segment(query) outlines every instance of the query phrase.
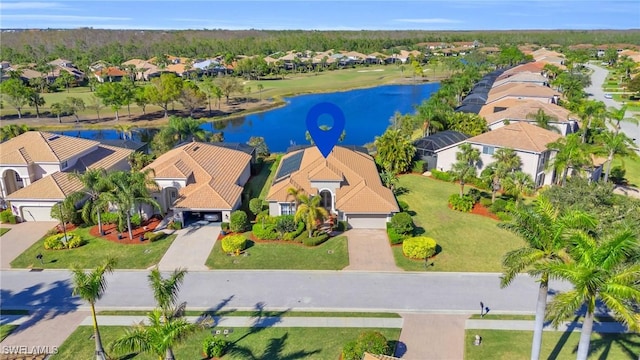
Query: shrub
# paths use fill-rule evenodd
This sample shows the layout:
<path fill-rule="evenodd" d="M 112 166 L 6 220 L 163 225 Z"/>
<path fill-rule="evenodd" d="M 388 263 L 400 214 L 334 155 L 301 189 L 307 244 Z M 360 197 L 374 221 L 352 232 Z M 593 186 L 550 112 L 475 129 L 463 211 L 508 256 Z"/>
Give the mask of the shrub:
<path fill-rule="evenodd" d="M 431 176 L 435 179 L 443 181 L 451 182 L 452 180 L 452 175 L 448 172 L 446 172 L 440 171 L 436 169 L 433 169 L 429 172 L 431 172 Z"/>
<path fill-rule="evenodd" d="M 151 242 L 155 242 L 162 239 L 165 235 L 165 233 L 163 232 L 146 232 L 144 235 L 144 239 L 148 240 Z"/>
<path fill-rule="evenodd" d="M 626 171 L 623 167 L 618 165 L 619 166 L 615 166 L 611 169 L 609 177 L 612 182 L 619 185 L 622 184 L 626 184 L 626 178 L 625 180 Z"/>
<path fill-rule="evenodd" d="M 101 213 L 101 220 L 103 223 L 104 224 L 114 224 L 118 222 L 119 217 L 117 213 L 109 212 L 103 212 L 105 213 Z"/>
<path fill-rule="evenodd" d="M 227 253 L 233 253 L 241 251 L 245 249 L 246 245 L 246 238 L 240 234 L 235 234 L 237 235 L 232 235 L 224 237 L 221 242 L 222 250 Z"/>
<path fill-rule="evenodd" d="M 504 221 L 510 221 L 512 218 L 511 214 L 507 212 L 500 212 L 496 213 L 496 217 L 497 216 L 499 220 Z"/>
<path fill-rule="evenodd" d="M 268 209 L 264 211 L 260 212 L 256 217 L 255 221 L 256 223 L 258 222 L 266 224 L 275 224 L 276 218 L 269 215 Z"/>
<path fill-rule="evenodd" d="M 275 230 L 274 225 L 266 224 L 263 228 L 262 223 L 255 223 L 252 228 L 252 232 L 255 237 L 262 240 L 276 240 L 279 238 L 279 234 Z"/>
<path fill-rule="evenodd" d="M 500 212 L 505 212 L 508 204 L 508 201 L 500 198 L 497 198 L 494 203 L 490 206 L 489 210 L 493 213 L 496 214 Z"/>
<path fill-rule="evenodd" d="M 418 160 L 413 163 L 412 170 L 413 173 L 417 173 L 421 174 L 425 171 L 426 165 L 424 161 L 422 160 Z"/>
<path fill-rule="evenodd" d="M 474 204 L 479 202 L 482 198 L 486 198 L 489 194 L 485 192 L 475 188 L 470 188 L 467 194 L 472 200 Z"/>
<path fill-rule="evenodd" d="M 281 234 L 289 232 L 293 232 L 297 229 L 297 224 L 294 219 L 294 215 L 282 215 L 275 218 L 275 230 Z"/>
<path fill-rule="evenodd" d="M 486 198 L 484 197 L 479 200 L 480 204 L 488 208 L 489 207 L 492 205 L 492 202 L 490 198 Z"/>
<path fill-rule="evenodd" d="M 178 230 L 182 229 L 182 223 L 178 221 L 172 221 L 166 226 L 170 229 L 174 230 Z"/>
<path fill-rule="evenodd" d="M 0 213 L 0 222 L 2 223 L 6 223 L 15 224 L 16 222 L 16 218 L 13 214 L 11 209 L 7 209 L 1 212 Z"/>
<path fill-rule="evenodd" d="M 139 214 L 132 215 L 130 220 L 133 227 L 139 227 L 141 224 L 142 220 Z"/>
<path fill-rule="evenodd" d="M 468 212 L 472 210 L 474 203 L 471 197 L 467 195 L 461 197 L 459 194 L 452 194 L 449 198 L 448 202 L 452 209 L 457 211 Z"/>
<path fill-rule="evenodd" d="M 299 222 L 295 231 L 291 232 L 288 232 L 283 235 L 283 240 L 285 240 L 290 241 L 295 239 L 299 236 L 304 232 L 305 232 L 305 226 L 304 222 Z"/>
<path fill-rule="evenodd" d="M 66 244 L 63 242 L 64 234 L 58 234 L 47 237 L 44 242 L 44 248 L 48 250 L 53 250 L 70 249 L 79 247 L 83 245 L 84 243 L 83 239 L 79 236 L 74 234 L 67 234 L 67 242 Z"/>
<path fill-rule="evenodd" d="M 398 234 L 395 230 L 390 224 L 391 223 L 387 223 L 387 233 L 389 238 L 390 244 L 394 245 L 402 243 L 407 236 L 402 234 Z"/>
<path fill-rule="evenodd" d="M 240 210 L 237 210 L 231 213 L 230 222 L 230 230 L 233 232 L 242 232 L 247 228 L 248 220 L 247 215 L 244 211 Z"/>
<path fill-rule="evenodd" d="M 399 205 L 401 212 L 407 212 L 409 209 L 409 204 L 404 201 L 400 201 L 402 200 L 398 201 L 398 205 Z"/>
<path fill-rule="evenodd" d="M 361 333 L 356 340 L 348 342 L 343 348 L 342 357 L 343 360 L 361 360 L 365 352 L 382 355 L 391 355 L 392 350 L 388 344 L 387 339 L 380 333 L 376 331 L 366 331 Z"/>
<path fill-rule="evenodd" d="M 315 246 L 319 245 L 323 243 L 329 239 L 329 235 L 325 233 L 322 233 L 318 235 L 313 237 L 308 237 L 303 239 L 303 244 L 306 246 Z"/>
<path fill-rule="evenodd" d="M 229 223 L 227 222 L 221 222 L 221 230 L 225 231 L 229 231 Z"/>
<path fill-rule="evenodd" d="M 348 228 L 348 222 L 346 221 L 338 221 L 335 223 L 334 230 L 337 231 L 342 232 L 347 230 Z"/>
<path fill-rule="evenodd" d="M 408 213 L 404 212 L 399 212 L 401 213 L 394 214 L 390 222 L 390 226 L 399 234 L 408 234 L 413 230 L 414 226 L 413 221 L 411 217 Z"/>
<path fill-rule="evenodd" d="M 256 198 L 254 198 L 250 200 L 249 205 L 249 209 L 254 215 L 258 215 L 262 210 L 263 206 L 263 202 L 262 199 Z"/>
<path fill-rule="evenodd" d="M 223 339 L 214 336 L 210 335 L 203 340 L 203 352 L 208 359 L 213 357 L 218 358 L 224 356 L 229 346 L 229 342 Z"/>
<path fill-rule="evenodd" d="M 402 247 L 404 255 L 410 258 L 415 259 L 425 259 L 430 257 L 435 254 L 437 245 L 435 240 L 431 238 L 427 237 L 415 237 L 404 240 Z"/>

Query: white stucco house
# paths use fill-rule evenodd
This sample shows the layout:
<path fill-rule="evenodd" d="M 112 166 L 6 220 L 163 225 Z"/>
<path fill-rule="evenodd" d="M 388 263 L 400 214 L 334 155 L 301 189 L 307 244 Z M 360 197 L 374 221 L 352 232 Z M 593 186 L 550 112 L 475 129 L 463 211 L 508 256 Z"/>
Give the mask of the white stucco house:
<path fill-rule="evenodd" d="M 2 198 L 21 221 L 49 221 L 53 220 L 50 216 L 51 207 L 82 187 L 80 182 L 69 177 L 69 173 L 78 172 L 83 173 L 86 169 L 101 168 L 108 170 L 126 170 L 130 168 L 127 159 L 132 150 L 102 144 L 96 141 L 66 136 L 47 132 L 29 131 L 0 144 L 0 185 Z"/>
<path fill-rule="evenodd" d="M 456 160 L 456 155 L 461 144 L 466 143 L 479 150 L 481 159 L 478 169 L 478 173 L 485 169 L 488 165 L 495 161 L 492 157 L 496 149 L 503 148 L 514 149 L 522 161 L 521 170 L 532 177 L 537 187 L 551 184 L 554 180 L 554 174 L 552 170 L 546 170 L 547 165 L 553 158 L 555 151 L 547 149 L 547 144 L 558 140 L 561 136 L 560 134 L 525 122 L 517 122 L 479 135 L 441 149 L 437 150 L 437 169 L 443 171 L 450 171 Z"/>
<path fill-rule="evenodd" d="M 269 212 L 272 217 L 287 214 L 295 214 L 296 208 L 295 199 L 287 193 L 291 187 L 311 196 L 322 196 L 321 204 L 328 212 L 337 216 L 338 220 L 347 221 L 352 228 L 384 229 L 392 216 L 400 210 L 391 190 L 383 186 L 373 159 L 364 148 L 336 146 L 325 160 L 315 145 L 291 151 L 282 158 L 266 199 L 269 204 Z"/>
<path fill-rule="evenodd" d="M 565 136 L 578 130 L 579 119 L 568 110 L 555 104 L 526 99 L 507 98 L 485 106 L 480 110 L 479 115 L 483 116 L 487 122 L 489 129 L 495 130 L 508 124 L 518 122 L 526 122 L 536 125 L 535 116 L 540 110 L 550 117 L 549 125 L 554 127 L 561 135 Z"/>
<path fill-rule="evenodd" d="M 221 144 L 203 143 L 194 141 L 177 147 L 160 156 L 143 170 L 153 169 L 153 177 L 160 190 L 151 194 L 160 205 L 161 209 L 152 209 L 148 207 L 143 211 L 149 216 L 159 211 L 165 216 L 171 210 L 176 219 L 180 219 L 184 222 L 191 220 L 204 220 L 216 222 L 228 221 L 231 212 L 239 208 L 241 204 L 243 187 L 250 177 L 252 160 L 255 152 L 254 148 L 247 145 L 235 144 Z"/>

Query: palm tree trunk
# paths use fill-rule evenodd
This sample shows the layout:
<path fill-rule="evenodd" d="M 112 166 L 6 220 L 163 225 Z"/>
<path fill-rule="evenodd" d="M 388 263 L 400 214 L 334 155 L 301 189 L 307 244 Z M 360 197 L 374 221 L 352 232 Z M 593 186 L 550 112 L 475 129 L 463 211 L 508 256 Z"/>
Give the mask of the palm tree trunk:
<path fill-rule="evenodd" d="M 101 212 L 99 208 L 97 211 L 97 215 L 98 225 L 99 233 L 102 237 L 103 233 L 103 229 L 101 219 Z"/>
<path fill-rule="evenodd" d="M 460 183 L 460 197 L 463 197 L 464 193 L 464 188 L 465 184 L 464 181 L 461 180 Z"/>
<path fill-rule="evenodd" d="M 90 303 L 91 306 L 92 318 L 94 330 L 95 347 L 96 349 L 95 353 L 96 357 L 96 360 L 106 360 L 106 355 L 103 348 L 100 334 L 98 326 L 97 321 L 94 303 Z"/>
<path fill-rule="evenodd" d="M 562 178 L 561 186 L 564 187 L 566 185 L 566 181 L 568 174 L 568 167 L 565 167 L 563 171 Z"/>
<path fill-rule="evenodd" d="M 587 126 L 584 130 L 584 133 L 582 135 L 582 142 L 583 144 L 587 142 L 586 141 L 587 131 L 590 129 L 592 120 L 590 116 L 589 119 Z"/>
<path fill-rule="evenodd" d="M 531 360 L 538 360 L 540 356 L 540 351 L 541 347 L 543 330 L 546 307 L 547 302 L 548 286 L 548 280 L 543 278 L 540 283 L 538 296 L 536 308 L 536 312 L 532 345 L 531 354 Z"/>
<path fill-rule="evenodd" d="M 593 326 L 594 314 L 593 312 L 587 312 L 583 324 L 577 352 L 576 360 L 586 360 L 589 352 L 590 343 L 590 339 L 592 331 Z"/>
<path fill-rule="evenodd" d="M 175 358 L 171 348 L 167 348 L 165 358 L 165 360 L 175 360 Z"/>
<path fill-rule="evenodd" d="M 614 154 L 612 149 L 612 151 L 610 151 L 608 158 L 607 168 L 605 172 L 604 182 L 607 183 L 608 181 L 612 165 L 613 157 Z"/>
<path fill-rule="evenodd" d="M 131 216 L 128 210 L 127 212 L 127 225 L 129 237 L 130 240 L 133 239 L 132 231 L 131 226 Z"/>

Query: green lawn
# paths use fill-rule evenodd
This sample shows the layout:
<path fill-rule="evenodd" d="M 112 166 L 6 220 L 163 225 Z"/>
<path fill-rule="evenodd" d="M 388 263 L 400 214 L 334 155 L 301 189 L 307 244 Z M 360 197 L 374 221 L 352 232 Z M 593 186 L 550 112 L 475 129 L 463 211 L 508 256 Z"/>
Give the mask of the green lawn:
<path fill-rule="evenodd" d="M 236 359 L 256 359 L 269 360 L 294 359 L 335 360 L 339 358 L 343 345 L 356 338 L 360 332 L 372 329 L 342 328 L 234 328 L 232 333 L 226 339 L 234 344 L 230 352 L 221 358 L 225 360 Z M 52 356 L 51 360 L 66 360 L 89 359 L 93 356 L 94 342 L 90 337 L 93 329 L 89 326 L 81 326 L 62 344 L 57 355 Z M 189 338 L 188 342 L 174 349 L 176 359 L 202 360 L 202 340 L 207 337 L 211 330 L 204 330 Z M 124 332 L 127 327 L 115 326 L 110 327 L 104 326 L 100 328 L 104 347 L 109 350 L 109 344 Z M 383 334 L 390 342 L 397 341 L 401 329 L 373 329 Z M 119 357 L 118 359 L 153 360 L 158 358 L 145 354 L 135 356 Z"/>
<path fill-rule="evenodd" d="M 13 268 L 26 268 L 33 267 L 51 269 L 70 268 L 73 264 L 77 264 L 82 268 L 93 268 L 99 262 L 106 258 L 111 257 L 117 260 L 116 268 L 123 269 L 145 269 L 158 263 L 177 235 L 171 235 L 153 243 L 146 242 L 139 245 L 135 244 L 127 245 L 92 237 L 89 233 L 89 228 L 78 228 L 72 232 L 78 234 L 88 242 L 79 248 L 67 250 L 44 250 L 44 238 L 39 240 L 11 263 Z M 38 253 L 43 254 L 44 265 L 40 264 L 35 258 Z"/>
<path fill-rule="evenodd" d="M 269 189 L 271 185 L 276 174 L 276 171 L 283 155 L 281 154 L 277 154 L 274 161 L 269 165 L 269 172 L 268 176 L 264 182 L 259 194 L 259 198 L 265 199 L 268 194 Z M 267 167 L 267 163 L 265 163 L 265 167 Z"/>
<path fill-rule="evenodd" d="M 250 247 L 246 250 L 247 256 L 229 256 L 221 251 L 221 242 L 217 241 L 205 264 L 212 269 L 285 269 L 308 270 L 340 270 L 347 266 L 349 262 L 348 255 L 347 238 L 343 236 L 337 236 L 316 247 L 308 247 L 295 243 L 288 243 L 283 241 L 259 242 L 248 241 Z"/>
<path fill-rule="evenodd" d="M 2 324 L 4 325 L 0 325 L 0 342 L 6 338 L 10 333 L 18 327 L 17 325 L 10 325 Z"/>
<path fill-rule="evenodd" d="M 4 235 L 6 233 L 12 229 L 8 228 L 0 228 L 0 236 Z"/>
<path fill-rule="evenodd" d="M 637 156 L 633 158 L 626 158 L 622 159 L 618 157 L 614 159 L 612 167 L 619 166 L 623 166 L 626 171 L 625 177 L 630 185 L 640 187 L 640 156 Z"/>
<path fill-rule="evenodd" d="M 277 311 L 260 311 L 260 316 L 264 317 L 341 317 L 352 318 L 356 317 L 371 318 L 400 318 L 401 316 L 396 313 L 374 312 L 336 312 L 314 311 L 289 311 L 285 312 Z M 213 311 L 201 311 L 189 310 L 185 311 L 185 316 L 199 316 L 205 314 L 212 316 L 223 316 L 256 317 L 256 311 L 241 311 L 230 309 L 229 310 Z M 100 315 L 146 316 L 149 311 L 135 310 L 105 310 L 98 313 Z"/>
<path fill-rule="evenodd" d="M 529 359 L 533 333 L 529 331 L 474 330 L 465 330 L 465 360 L 483 360 L 487 359 L 500 360 Z M 640 351 L 640 336 L 636 334 L 601 334 L 593 333 L 591 340 L 591 349 L 590 359 L 627 360 L 636 360 Z M 580 332 L 566 333 L 559 332 L 544 332 L 541 354 L 541 359 L 550 359 L 565 360 L 575 359 Z M 477 333 L 482 337 L 482 343 L 479 347 L 473 345 L 474 338 Z"/>
<path fill-rule="evenodd" d="M 524 245 L 523 241 L 514 235 L 497 227 L 498 221 L 478 215 L 454 211 L 448 208 L 448 197 L 452 194 L 459 192 L 459 185 L 440 181 L 418 175 L 407 175 L 399 177 L 399 186 L 408 190 L 397 198 L 408 203 L 410 211 L 415 212 L 414 221 L 418 227 L 424 229 L 425 235 L 434 238 L 442 250 L 433 260 L 434 265 L 427 268 L 433 271 L 458 271 L 501 272 L 501 258 L 508 251 Z M 400 247 L 393 247 L 398 265 L 406 270 L 425 271 L 425 261 L 414 261 L 406 259 L 402 256 Z"/>

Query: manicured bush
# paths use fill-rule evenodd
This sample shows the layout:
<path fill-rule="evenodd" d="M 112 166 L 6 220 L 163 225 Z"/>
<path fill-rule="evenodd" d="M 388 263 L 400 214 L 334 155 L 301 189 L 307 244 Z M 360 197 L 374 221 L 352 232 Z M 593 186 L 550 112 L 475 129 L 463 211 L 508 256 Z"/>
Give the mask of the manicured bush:
<path fill-rule="evenodd" d="M 221 338 L 220 338 L 211 335 L 203 340 L 203 352 L 207 358 L 219 358 L 223 356 L 226 352 L 229 346 L 229 342 Z"/>
<path fill-rule="evenodd" d="M 276 218 L 269 215 L 268 209 L 264 211 L 260 212 L 256 217 L 255 221 L 256 223 L 258 222 L 266 224 L 275 224 Z"/>
<path fill-rule="evenodd" d="M 275 231 L 274 225 L 266 224 L 263 228 L 262 223 L 255 223 L 252 227 L 252 232 L 255 237 L 262 240 L 276 240 L 279 238 L 279 234 Z"/>
<path fill-rule="evenodd" d="M 0 222 L 3 223 L 16 224 L 16 218 L 13 214 L 11 210 L 12 209 L 7 209 L 1 212 L 0 213 Z"/>
<path fill-rule="evenodd" d="M 67 240 L 66 244 L 63 242 L 64 234 L 58 234 L 47 237 L 44 242 L 44 248 L 48 250 L 53 250 L 70 249 L 79 247 L 83 245 L 84 243 L 83 239 L 77 235 L 67 233 Z"/>
<path fill-rule="evenodd" d="M 418 161 L 414 161 L 412 167 L 412 172 L 421 174 L 425 171 L 426 165 L 424 161 L 422 160 L 416 160 Z"/>
<path fill-rule="evenodd" d="M 316 246 L 321 244 L 325 242 L 329 239 L 329 235 L 325 233 L 320 234 L 313 237 L 307 237 L 303 239 L 303 244 L 306 246 Z"/>
<path fill-rule="evenodd" d="M 452 175 L 448 172 L 446 172 L 440 171 L 436 169 L 432 169 L 431 171 L 430 169 L 431 175 L 434 179 L 450 182 L 452 181 Z"/>
<path fill-rule="evenodd" d="M 389 345 L 387 339 L 380 333 L 376 331 L 366 331 L 361 333 L 356 340 L 348 342 L 343 348 L 342 355 L 342 360 L 361 360 L 365 352 L 378 355 L 391 355 L 392 350 Z"/>
<path fill-rule="evenodd" d="M 499 198 L 497 198 L 494 203 L 490 206 L 489 210 L 493 213 L 496 214 L 500 212 L 505 212 L 508 204 L 509 202 L 506 200 Z"/>
<path fill-rule="evenodd" d="M 618 185 L 627 183 L 627 180 L 625 179 L 626 171 L 623 167 L 618 165 L 618 166 L 613 166 L 610 172 L 609 178 L 614 184 L 618 184 Z"/>
<path fill-rule="evenodd" d="M 139 214 L 134 214 L 136 215 L 132 215 L 130 220 L 133 227 L 138 227 L 141 225 L 142 221 L 142 220 Z"/>
<path fill-rule="evenodd" d="M 476 188 L 470 188 L 467 194 L 467 196 L 468 196 L 473 200 L 474 204 L 479 202 L 483 197 L 485 198 L 490 195 L 484 191 L 480 190 Z"/>
<path fill-rule="evenodd" d="M 403 254 L 408 257 L 414 259 L 425 259 L 430 257 L 435 254 L 437 245 L 435 240 L 431 238 L 427 237 L 415 237 L 411 238 L 405 239 L 402 246 L 403 250 Z"/>
<path fill-rule="evenodd" d="M 387 223 L 387 233 L 389 238 L 390 244 L 394 245 L 397 244 L 401 244 L 407 236 L 408 235 L 398 234 L 395 230 L 390 224 L 391 223 Z"/>
<path fill-rule="evenodd" d="M 337 221 L 334 226 L 333 230 L 341 232 L 346 231 L 348 228 L 348 222 L 346 221 Z"/>
<path fill-rule="evenodd" d="M 227 222 L 221 222 L 221 230 L 225 231 L 229 231 L 229 223 Z"/>
<path fill-rule="evenodd" d="M 297 227 L 297 223 L 294 218 L 294 215 L 282 215 L 275 218 L 275 230 L 281 234 L 289 232 L 294 232 Z"/>
<path fill-rule="evenodd" d="M 466 195 L 461 197 L 459 194 L 452 194 L 449 198 L 448 202 L 452 209 L 457 211 L 468 212 L 472 210 L 474 203 L 471 197 Z"/>
<path fill-rule="evenodd" d="M 235 253 L 244 250 L 246 246 L 246 238 L 240 234 L 235 234 L 237 235 L 232 235 L 224 237 L 221 242 L 222 250 L 227 253 Z"/>
<path fill-rule="evenodd" d="M 164 238 L 165 234 L 164 232 L 146 232 L 144 235 L 144 239 L 148 240 L 151 242 L 155 242 Z"/>
<path fill-rule="evenodd" d="M 390 222 L 390 226 L 399 234 L 407 234 L 413 231 L 414 226 L 413 221 L 411 217 L 408 213 L 404 212 L 399 212 L 401 213 L 394 214 Z"/>
<path fill-rule="evenodd" d="M 247 228 L 248 220 L 247 214 L 243 211 L 241 210 L 237 210 L 231 213 L 230 222 L 230 230 L 233 232 L 243 232 Z"/>
<path fill-rule="evenodd" d="M 105 213 L 101 213 L 101 220 L 103 224 L 115 224 L 118 222 L 119 216 L 117 213 L 111 212 L 103 212 Z"/>
<path fill-rule="evenodd" d="M 403 212 L 407 212 L 409 209 L 409 205 L 405 201 L 399 200 L 398 203 L 399 207 L 402 213 Z"/>
<path fill-rule="evenodd" d="M 497 216 L 499 220 L 504 221 L 510 221 L 512 218 L 511 214 L 507 212 L 497 212 L 496 215 Z"/>
<path fill-rule="evenodd" d="M 167 228 L 174 230 L 178 230 L 182 229 L 182 223 L 179 221 L 171 221 L 167 226 Z"/>
<path fill-rule="evenodd" d="M 479 200 L 480 204 L 488 208 L 489 207 L 492 205 L 492 202 L 490 198 L 484 198 L 484 197 Z"/>
<path fill-rule="evenodd" d="M 305 226 L 304 222 L 299 222 L 295 231 L 291 232 L 288 232 L 283 235 L 283 240 L 290 241 L 295 239 L 299 236 L 304 232 L 305 232 Z"/>
<path fill-rule="evenodd" d="M 249 209 L 254 215 L 258 215 L 262 210 L 263 206 L 263 200 L 258 198 L 254 198 L 250 200 L 249 205 Z"/>

